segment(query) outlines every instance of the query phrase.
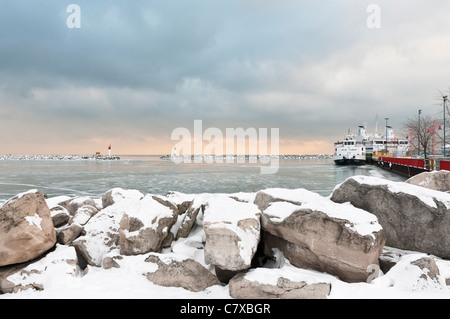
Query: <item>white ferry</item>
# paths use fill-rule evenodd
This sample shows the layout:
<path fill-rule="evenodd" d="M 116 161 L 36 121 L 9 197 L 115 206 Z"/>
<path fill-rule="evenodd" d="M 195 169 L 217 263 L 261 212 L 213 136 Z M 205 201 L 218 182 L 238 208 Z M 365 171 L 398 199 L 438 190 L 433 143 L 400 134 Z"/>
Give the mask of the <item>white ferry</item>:
<path fill-rule="evenodd" d="M 392 127 L 388 126 L 386 128 L 387 135 L 383 135 L 379 134 L 377 128 L 375 133 L 367 134 L 366 131 L 366 123 L 363 125 L 358 127 L 357 133 L 349 133 L 346 139 L 335 143 L 335 147 L 334 162 L 338 165 L 365 165 L 368 156 L 378 158 L 378 156 L 397 157 L 403 157 L 407 156 L 410 148 L 410 144 L 408 139 L 397 138 Z"/>
<path fill-rule="evenodd" d="M 349 134 L 345 140 L 336 142 L 335 145 L 334 162 L 338 165 L 366 165 L 366 148 L 363 142 L 364 141 L 363 137 L 365 136 L 365 126 L 360 126 L 357 134 Z"/>

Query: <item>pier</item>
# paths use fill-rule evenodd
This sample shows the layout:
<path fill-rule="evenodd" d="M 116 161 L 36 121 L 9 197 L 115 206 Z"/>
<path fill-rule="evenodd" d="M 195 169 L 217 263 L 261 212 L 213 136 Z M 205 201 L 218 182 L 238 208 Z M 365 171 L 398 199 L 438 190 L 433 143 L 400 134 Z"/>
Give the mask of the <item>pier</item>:
<path fill-rule="evenodd" d="M 439 158 L 435 159 L 431 158 L 424 159 L 406 158 L 384 157 L 378 157 L 378 159 L 368 158 L 367 161 L 368 164 L 376 165 L 379 167 L 407 177 L 411 177 L 423 172 L 427 172 L 435 170 L 450 170 L 450 158 Z"/>

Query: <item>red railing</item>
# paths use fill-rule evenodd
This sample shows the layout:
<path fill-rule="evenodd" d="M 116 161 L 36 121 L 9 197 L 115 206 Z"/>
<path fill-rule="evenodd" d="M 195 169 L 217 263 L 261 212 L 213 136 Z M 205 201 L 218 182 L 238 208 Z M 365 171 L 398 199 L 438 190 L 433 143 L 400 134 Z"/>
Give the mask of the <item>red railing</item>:
<path fill-rule="evenodd" d="M 424 159 L 419 159 L 401 158 L 381 157 L 379 157 L 379 161 L 400 165 L 418 168 L 424 169 L 425 165 L 425 163 Z"/>
<path fill-rule="evenodd" d="M 440 164 L 440 170 L 449 170 L 450 172 L 450 161 L 442 161 L 441 159 Z"/>

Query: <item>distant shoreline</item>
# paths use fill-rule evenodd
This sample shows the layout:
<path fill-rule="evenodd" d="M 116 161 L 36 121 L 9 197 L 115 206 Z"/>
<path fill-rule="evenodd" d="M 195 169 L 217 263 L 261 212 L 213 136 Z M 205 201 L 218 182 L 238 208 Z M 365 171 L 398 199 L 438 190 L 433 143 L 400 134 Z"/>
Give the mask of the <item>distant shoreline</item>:
<path fill-rule="evenodd" d="M 119 156 L 95 155 L 0 155 L 0 161 L 11 160 L 120 160 Z"/>
<path fill-rule="evenodd" d="M 213 159 L 215 160 L 220 159 L 224 160 L 235 159 L 233 160 L 242 159 L 248 160 L 249 158 L 264 159 L 297 160 L 320 159 L 332 159 L 334 155 L 326 154 L 291 154 L 269 155 L 250 155 L 246 154 L 212 155 L 205 154 L 197 155 L 171 155 L 121 155 L 125 157 L 134 156 L 138 157 L 141 156 L 148 156 L 157 157 L 163 160 L 182 159 L 193 159 L 191 160 L 200 159 L 207 160 Z M 95 155 L 21 155 L 14 155 L 11 154 L 7 155 L 0 155 L 0 161 L 13 160 L 47 160 L 60 161 L 83 160 L 121 160 L 121 156 Z"/>

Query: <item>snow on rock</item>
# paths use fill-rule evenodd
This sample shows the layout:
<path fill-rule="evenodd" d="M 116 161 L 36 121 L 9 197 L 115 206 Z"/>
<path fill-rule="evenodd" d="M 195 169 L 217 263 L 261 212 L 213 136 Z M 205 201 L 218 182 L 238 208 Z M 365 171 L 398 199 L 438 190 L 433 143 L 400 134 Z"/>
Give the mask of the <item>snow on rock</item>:
<path fill-rule="evenodd" d="M 55 207 L 60 206 L 60 203 L 69 201 L 73 198 L 63 195 L 65 196 L 57 196 L 49 198 L 46 199 L 46 202 L 49 208 L 51 209 Z"/>
<path fill-rule="evenodd" d="M 415 292 L 427 290 L 433 292 L 447 290 L 445 278 L 440 273 L 439 267 L 437 265 L 436 259 L 426 254 L 418 253 L 414 253 L 412 254 L 405 254 L 404 256 L 400 257 L 398 261 L 384 276 L 374 279 L 373 284 L 376 286 L 395 287 L 397 289 L 410 292 Z"/>
<path fill-rule="evenodd" d="M 59 286 L 63 285 L 64 286 L 69 285 L 72 280 L 79 274 L 79 269 L 77 265 L 77 258 L 74 247 L 60 245 L 56 245 L 56 249 L 37 261 L 21 269 L 2 279 L 0 278 L 0 292 L 7 293 L 16 292 L 29 289 L 40 291 L 51 287 L 54 289 Z"/>
<path fill-rule="evenodd" d="M 296 189 L 292 190 L 286 189 L 267 189 L 262 192 L 277 200 L 270 205 L 266 210 L 266 215 L 271 216 L 270 221 L 281 223 L 296 210 L 298 210 L 299 206 L 303 209 L 308 209 L 314 211 L 319 211 L 324 213 L 329 217 L 349 221 L 344 225 L 362 236 L 368 235 L 374 237 L 374 233 L 379 232 L 382 228 L 378 221 L 376 216 L 367 212 L 347 204 L 338 204 L 320 195 L 304 189 Z M 259 199 L 261 201 L 261 192 Z"/>
<path fill-rule="evenodd" d="M 337 204 L 322 196 L 303 189 L 288 190 L 284 189 L 267 189 L 257 193 L 255 203 L 262 211 L 262 227 L 264 231 L 264 246 L 266 254 L 270 255 L 272 248 L 279 248 L 294 266 L 305 268 L 309 268 L 330 273 L 339 277 L 343 280 L 351 282 L 365 281 L 369 275 L 366 268 L 372 265 L 378 265 L 378 260 L 385 242 L 384 233 L 375 216 L 349 204 Z"/>
<path fill-rule="evenodd" d="M 62 206 L 58 205 L 56 205 L 50 209 L 51 215 L 52 220 L 54 227 L 59 227 L 63 226 L 68 223 L 71 217 L 67 209 Z"/>
<path fill-rule="evenodd" d="M 89 205 L 94 207 L 96 206 L 96 202 L 91 198 L 87 196 L 80 196 L 82 197 L 77 197 L 70 199 L 69 200 L 65 202 L 65 206 L 69 212 L 71 216 L 75 215 L 80 208 L 85 205 Z M 60 205 L 64 205 L 64 203 L 60 203 Z"/>
<path fill-rule="evenodd" d="M 122 200 L 138 200 L 144 197 L 142 193 L 137 190 L 127 190 L 120 188 L 113 188 L 105 193 L 102 197 L 102 204 L 103 208 L 105 208 L 113 204 Z"/>
<path fill-rule="evenodd" d="M 98 213 L 98 212 L 97 208 L 91 205 L 87 205 L 85 204 L 83 205 L 77 209 L 76 213 L 74 214 L 72 222 L 77 223 L 81 225 L 85 225 L 89 220 L 91 217 Z"/>
<path fill-rule="evenodd" d="M 331 200 L 338 203 L 348 202 L 357 207 L 376 215 L 386 234 L 386 245 L 402 249 L 421 251 L 445 258 L 450 258 L 450 194 L 406 183 L 388 181 L 380 178 L 364 176 L 353 176 L 335 188 L 331 196 Z"/>
<path fill-rule="evenodd" d="M 148 280 L 158 285 L 168 287 L 180 287 L 195 292 L 203 291 L 209 287 L 221 284 L 217 277 L 195 260 L 188 258 L 181 258 L 175 254 L 160 254 L 152 253 L 144 262 L 152 263 L 157 267 L 153 271 L 149 271 L 146 276 Z"/>
<path fill-rule="evenodd" d="M 8 200 L 0 209 L 0 266 L 2 266 L 29 261 L 37 257 L 51 248 L 56 242 L 56 233 L 53 224 L 50 211 L 45 201 L 43 194 L 35 190 L 31 190 L 20 194 Z"/>
<path fill-rule="evenodd" d="M 42 219 L 36 212 L 33 216 L 26 216 L 25 218 L 29 224 L 29 225 L 33 225 L 37 227 L 38 229 L 42 231 L 41 223 Z"/>
<path fill-rule="evenodd" d="M 323 299 L 327 298 L 331 290 L 331 282 L 336 280 L 333 276 L 311 270 L 301 269 L 285 264 L 282 268 L 278 269 L 260 268 L 252 269 L 245 273 L 241 273 L 232 278 L 229 283 L 230 294 L 233 298 L 246 299 Z"/>
<path fill-rule="evenodd" d="M 126 255 L 133 255 L 159 251 L 163 247 L 169 246 L 173 239 L 173 233 L 170 232 L 171 227 L 175 224 L 178 218 L 178 207 L 173 203 L 161 197 L 148 194 L 127 209 L 120 222 L 119 237 L 120 253 Z"/>
<path fill-rule="evenodd" d="M 189 206 L 184 214 L 180 215 L 180 219 L 181 221 L 176 229 L 175 239 L 183 238 L 187 238 L 191 231 L 194 226 L 198 216 L 203 214 L 205 207 L 202 201 L 201 195 L 195 199 L 191 201 Z"/>
<path fill-rule="evenodd" d="M 420 186 L 434 190 L 443 191 L 441 192 L 446 192 L 450 191 L 450 171 L 441 170 L 443 171 L 424 172 L 412 177 L 405 182 L 407 183 Z"/>
<path fill-rule="evenodd" d="M 84 227 L 85 235 L 78 238 L 71 244 L 76 248 L 77 252 L 84 260 L 88 265 L 95 266 L 101 266 L 104 256 L 109 252 L 115 250 L 119 250 L 119 234 L 120 222 L 124 214 L 140 200 L 133 196 L 128 197 L 122 197 L 113 204 L 108 206 L 89 219 L 89 221 Z"/>
<path fill-rule="evenodd" d="M 224 195 L 211 195 L 204 198 L 205 208 L 203 219 L 203 226 L 205 230 L 206 237 L 205 252 L 205 262 L 216 266 L 223 270 L 233 271 L 237 271 L 249 268 L 253 257 L 255 254 L 260 238 L 260 212 L 257 206 L 251 203 L 241 202 Z"/>

